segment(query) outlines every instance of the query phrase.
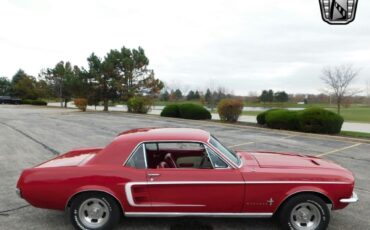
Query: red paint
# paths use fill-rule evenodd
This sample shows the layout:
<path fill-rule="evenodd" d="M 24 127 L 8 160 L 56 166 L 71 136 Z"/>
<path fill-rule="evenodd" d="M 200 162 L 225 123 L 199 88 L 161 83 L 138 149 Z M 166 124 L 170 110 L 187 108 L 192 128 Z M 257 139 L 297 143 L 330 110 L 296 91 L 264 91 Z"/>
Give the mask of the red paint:
<path fill-rule="evenodd" d="M 333 163 L 319 158 L 287 153 L 255 152 L 238 152 L 243 162 L 241 168 L 218 169 L 175 169 L 171 168 L 153 169 L 136 169 L 123 166 L 133 149 L 140 143 L 146 141 L 186 141 L 208 143 L 209 133 L 201 130 L 193 129 L 150 129 L 131 130 L 123 133 L 116 137 L 113 142 L 104 148 L 77 149 L 32 168 L 24 170 L 19 179 L 17 186 L 21 191 L 22 197 L 35 207 L 64 210 L 69 200 L 73 195 L 82 191 L 105 191 L 118 199 L 125 212 L 212 212 L 233 213 L 244 212 L 253 213 L 257 212 L 270 213 L 275 212 L 281 203 L 291 195 L 301 192 L 316 192 L 324 195 L 333 202 L 333 209 L 343 209 L 347 204 L 339 203 L 340 198 L 350 198 L 354 187 L 354 178 L 351 172 Z M 142 184 L 132 186 L 132 196 L 136 206 L 130 205 L 125 192 L 125 185 L 129 182 L 146 182 L 151 183 L 147 175 L 151 173 L 161 175 L 153 178 L 153 182 L 163 183 L 174 182 L 179 184 Z M 271 197 L 274 201 L 271 205 L 267 202 Z"/>

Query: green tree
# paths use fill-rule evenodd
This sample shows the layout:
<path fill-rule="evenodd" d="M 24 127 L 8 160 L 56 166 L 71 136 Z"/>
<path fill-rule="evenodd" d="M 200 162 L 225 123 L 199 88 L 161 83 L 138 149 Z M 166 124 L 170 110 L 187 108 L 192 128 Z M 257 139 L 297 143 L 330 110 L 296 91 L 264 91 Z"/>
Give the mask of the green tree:
<path fill-rule="evenodd" d="M 197 90 L 194 95 L 194 99 L 199 100 L 200 98 L 200 94 L 198 90 Z"/>
<path fill-rule="evenodd" d="M 16 96 L 22 99 L 31 99 L 33 100 L 38 98 L 37 87 L 37 82 L 35 78 L 31 76 L 25 75 L 18 79 L 12 87 L 13 87 L 13 92 L 14 96 Z"/>
<path fill-rule="evenodd" d="M 12 78 L 11 84 L 14 85 L 20 80 L 24 77 L 28 75 L 21 69 L 20 68 Z"/>
<path fill-rule="evenodd" d="M 212 103 L 212 94 L 210 90 L 211 89 L 207 89 L 205 96 L 205 98 L 204 98 L 207 105 L 211 105 Z"/>
<path fill-rule="evenodd" d="M 123 47 L 119 50 L 111 50 L 107 55 L 104 61 L 113 64 L 113 70 L 111 73 L 115 76 L 112 77 L 117 84 L 116 86 L 119 93 L 119 97 L 124 100 L 127 100 L 133 96 L 139 93 L 144 89 L 152 96 L 157 95 L 164 86 L 163 82 L 155 78 L 154 71 L 147 68 L 149 61 L 145 54 L 144 49 L 140 47 L 137 49 L 130 49 Z"/>
<path fill-rule="evenodd" d="M 279 102 L 286 102 L 290 99 L 289 98 L 288 94 L 284 91 L 278 91 L 280 92 L 276 92 L 274 95 L 276 101 Z"/>
<path fill-rule="evenodd" d="M 269 102 L 273 102 L 274 100 L 274 94 L 273 90 L 270 89 L 268 92 L 267 97 L 267 101 Z"/>
<path fill-rule="evenodd" d="M 11 92 L 11 84 L 10 80 L 5 77 L 0 77 L 0 96 L 9 96 Z"/>
<path fill-rule="evenodd" d="M 182 93 L 180 89 L 176 89 L 174 92 L 174 96 L 175 100 L 179 100 L 183 98 L 183 97 Z"/>
<path fill-rule="evenodd" d="M 261 102 L 266 103 L 268 100 L 268 94 L 267 90 L 263 90 L 259 98 Z"/>
<path fill-rule="evenodd" d="M 169 100 L 169 96 L 170 96 L 167 90 L 166 90 L 161 94 L 160 99 L 160 100 L 164 101 L 168 101 Z"/>
<path fill-rule="evenodd" d="M 61 107 L 63 107 L 63 102 L 65 107 L 67 106 L 67 102 L 71 100 L 72 94 L 72 90 L 76 81 L 76 77 L 79 73 L 79 67 L 72 67 L 71 62 L 65 62 L 61 61 L 53 68 L 49 68 L 41 72 L 40 76 L 44 78 L 49 86 L 53 89 L 54 95 L 60 99 Z"/>
<path fill-rule="evenodd" d="M 93 53 L 88 57 L 88 64 L 89 68 L 88 73 L 89 77 L 96 83 L 96 90 L 100 93 L 95 95 L 100 97 L 98 99 L 103 101 L 104 111 L 108 111 L 108 104 L 109 100 L 116 98 L 117 92 L 117 75 L 115 72 L 115 66 L 113 60 L 113 56 L 107 56 L 103 61 Z"/>
<path fill-rule="evenodd" d="M 39 98 L 49 98 L 53 96 L 53 91 L 52 89 L 47 83 L 44 79 L 39 79 L 36 83 L 36 92 Z"/>
<path fill-rule="evenodd" d="M 164 87 L 164 83 L 158 79 L 155 78 L 153 69 L 149 73 L 149 75 L 138 82 L 138 84 L 139 88 L 143 88 L 147 89 L 147 90 L 152 97 L 156 96 Z M 136 91 L 135 93 L 137 93 Z"/>
<path fill-rule="evenodd" d="M 195 95 L 194 91 L 190 90 L 187 96 L 187 100 L 193 100 Z"/>

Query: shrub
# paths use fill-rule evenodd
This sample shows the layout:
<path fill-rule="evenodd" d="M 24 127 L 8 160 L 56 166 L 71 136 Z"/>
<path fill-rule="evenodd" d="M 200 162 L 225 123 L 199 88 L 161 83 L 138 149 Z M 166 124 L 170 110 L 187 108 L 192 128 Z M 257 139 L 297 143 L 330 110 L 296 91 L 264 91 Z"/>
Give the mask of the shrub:
<path fill-rule="evenodd" d="M 299 126 L 301 131 L 306 132 L 317 133 L 332 134 L 336 134 L 340 133 L 343 122 L 343 118 L 339 115 L 331 111 L 326 110 L 321 108 L 309 108 L 299 113 Z"/>
<path fill-rule="evenodd" d="M 242 101 L 237 99 L 224 99 L 220 101 L 217 107 L 218 113 L 222 121 L 236 122 L 242 112 L 244 106 Z"/>
<path fill-rule="evenodd" d="M 42 100 L 32 100 L 31 104 L 33 105 L 46 106 L 47 104 L 47 102 Z"/>
<path fill-rule="evenodd" d="M 184 104 L 179 105 L 180 118 L 189 119 L 201 120 L 210 119 L 212 118 L 211 114 L 207 109 L 200 105 L 188 103 Z"/>
<path fill-rule="evenodd" d="M 257 123 L 261 125 L 265 125 L 266 124 L 266 120 L 265 118 L 268 112 L 269 111 L 265 111 L 261 113 L 260 113 L 256 116 L 257 122 Z"/>
<path fill-rule="evenodd" d="M 150 110 L 153 103 L 151 99 L 146 97 L 136 96 L 128 100 L 127 104 L 128 112 L 133 113 L 139 113 L 146 114 Z"/>
<path fill-rule="evenodd" d="M 265 111 L 257 115 L 256 120 L 257 118 L 257 123 L 261 125 L 265 125 L 266 123 L 266 116 L 269 112 L 277 110 L 280 110 L 278 109 L 272 109 Z"/>
<path fill-rule="evenodd" d="M 31 104 L 32 102 L 32 100 L 28 99 L 23 99 L 21 102 L 21 104 Z"/>
<path fill-rule="evenodd" d="M 298 130 L 299 128 L 298 113 L 295 111 L 291 111 L 283 109 L 275 109 L 277 110 L 270 111 L 266 114 L 265 119 L 267 126 L 271 128 L 277 129 Z"/>
<path fill-rule="evenodd" d="M 42 100 L 35 100 L 25 99 L 21 101 L 21 104 L 28 104 L 32 105 L 45 106 L 47 105 L 47 102 Z"/>
<path fill-rule="evenodd" d="M 88 102 L 87 99 L 83 98 L 75 98 L 74 101 L 75 106 L 82 111 L 85 112 L 87 107 Z"/>
<path fill-rule="evenodd" d="M 173 104 L 165 106 L 161 112 L 160 116 L 167 117 L 174 117 L 179 118 L 180 116 L 179 105 L 175 104 Z"/>

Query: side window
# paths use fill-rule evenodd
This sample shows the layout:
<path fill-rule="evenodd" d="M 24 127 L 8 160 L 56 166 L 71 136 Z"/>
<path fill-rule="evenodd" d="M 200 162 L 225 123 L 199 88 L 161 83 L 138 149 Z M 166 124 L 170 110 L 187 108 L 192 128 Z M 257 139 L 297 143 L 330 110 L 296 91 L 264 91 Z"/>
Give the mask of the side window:
<path fill-rule="evenodd" d="M 143 144 L 141 144 L 135 151 L 131 156 L 126 165 L 127 166 L 139 169 L 144 169 L 146 168 L 146 164 L 145 160 Z"/>
<path fill-rule="evenodd" d="M 210 159 L 212 163 L 214 168 L 228 168 L 228 166 L 215 152 L 211 149 L 207 147 L 206 149 Z"/>
<path fill-rule="evenodd" d="M 190 168 L 212 168 L 210 161 L 206 161 L 208 158 L 203 144 L 196 142 L 154 142 L 150 143 L 145 143 L 145 153 L 147 157 L 147 168 L 151 169 L 170 168 L 183 168 L 181 169 Z"/>

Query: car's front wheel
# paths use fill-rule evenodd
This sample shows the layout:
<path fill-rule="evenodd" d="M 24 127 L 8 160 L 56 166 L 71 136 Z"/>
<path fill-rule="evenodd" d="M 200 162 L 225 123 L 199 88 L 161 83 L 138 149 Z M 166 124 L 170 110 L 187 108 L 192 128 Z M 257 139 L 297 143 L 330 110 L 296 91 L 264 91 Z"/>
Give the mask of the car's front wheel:
<path fill-rule="evenodd" d="M 308 194 L 296 195 L 298 196 L 293 197 L 286 202 L 280 211 L 279 215 L 282 227 L 285 230 L 323 230 L 327 229 L 329 223 L 330 217 L 330 212 L 328 208 L 326 203 L 319 197 L 314 195 Z"/>
<path fill-rule="evenodd" d="M 99 230 L 112 229 L 118 224 L 121 214 L 120 208 L 115 200 L 110 196 L 103 193 L 83 193 L 77 196 L 72 200 L 70 208 L 70 218 L 73 225 L 76 229 L 89 230 Z"/>

